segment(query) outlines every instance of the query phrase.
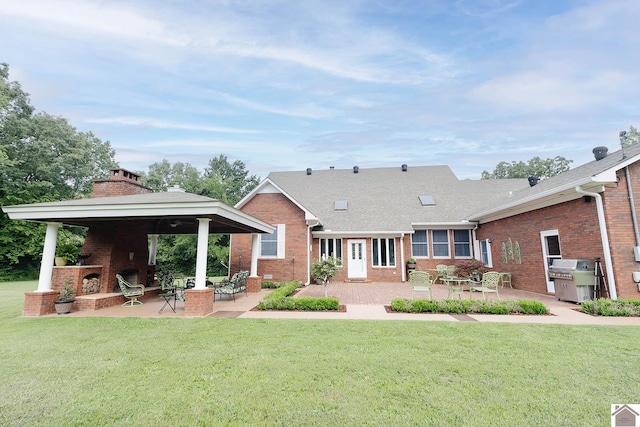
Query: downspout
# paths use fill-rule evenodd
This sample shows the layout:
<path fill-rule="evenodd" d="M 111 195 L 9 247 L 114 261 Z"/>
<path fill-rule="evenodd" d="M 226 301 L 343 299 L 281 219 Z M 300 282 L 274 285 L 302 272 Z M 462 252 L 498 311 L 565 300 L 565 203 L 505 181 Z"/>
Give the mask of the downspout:
<path fill-rule="evenodd" d="M 406 281 L 406 270 L 405 266 L 404 247 L 404 241 L 405 233 L 401 233 L 400 240 L 400 246 L 401 266 L 401 281 L 404 282 Z"/>
<path fill-rule="evenodd" d="M 578 193 L 585 195 L 590 196 L 595 198 L 602 243 L 608 283 L 610 296 L 612 300 L 617 300 L 617 293 L 612 263 L 610 248 L 606 226 L 606 222 L 601 194 L 585 191 L 580 186 L 576 186 L 575 189 Z"/>
<path fill-rule="evenodd" d="M 638 228 L 638 223 L 633 194 L 631 185 L 630 174 L 628 166 L 625 169 L 625 175 L 626 179 L 629 198 L 630 203 L 632 220 L 635 236 L 636 246 L 640 246 L 640 232 Z"/>
<path fill-rule="evenodd" d="M 472 246 L 473 252 L 472 257 L 477 260 L 481 260 L 481 256 L 479 259 L 476 255 L 477 255 L 479 251 L 479 247 L 477 247 L 478 243 L 476 230 L 479 228 L 479 222 L 475 222 L 475 226 L 472 230 Z"/>
<path fill-rule="evenodd" d="M 308 225 L 307 236 L 307 278 L 306 282 L 303 286 L 308 286 L 311 282 L 311 272 L 310 274 L 311 258 L 312 246 L 309 240 L 312 234 L 311 230 L 313 226 L 312 225 Z"/>

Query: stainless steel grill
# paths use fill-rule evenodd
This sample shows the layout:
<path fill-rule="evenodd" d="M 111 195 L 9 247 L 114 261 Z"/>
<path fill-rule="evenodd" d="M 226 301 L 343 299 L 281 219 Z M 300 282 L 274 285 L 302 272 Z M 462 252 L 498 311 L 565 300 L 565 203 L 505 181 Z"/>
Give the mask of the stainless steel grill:
<path fill-rule="evenodd" d="M 555 259 L 549 269 L 549 278 L 554 280 L 556 299 L 580 303 L 584 301 L 593 299 L 595 284 L 595 263 L 593 259 Z"/>

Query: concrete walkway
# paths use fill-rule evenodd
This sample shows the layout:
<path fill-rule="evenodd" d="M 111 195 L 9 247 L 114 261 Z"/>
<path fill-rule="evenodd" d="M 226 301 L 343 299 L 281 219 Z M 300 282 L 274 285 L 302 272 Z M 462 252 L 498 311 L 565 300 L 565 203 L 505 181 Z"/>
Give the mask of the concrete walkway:
<path fill-rule="evenodd" d="M 640 326 L 640 318 L 591 316 L 578 311 L 579 305 L 556 300 L 554 296 L 537 294 L 510 289 L 500 289 L 500 298 L 505 299 L 533 299 L 541 301 L 550 309 L 551 315 L 540 316 L 518 315 L 459 315 L 418 313 L 388 313 L 385 307 L 389 305 L 394 298 L 411 298 L 411 286 L 407 283 L 347 283 L 338 282 L 329 284 L 328 295 L 337 297 L 346 307 L 346 312 L 309 312 L 263 311 L 252 310 L 271 290 L 263 290 L 258 293 L 238 294 L 235 301 L 226 296 L 214 302 L 214 311 L 208 317 L 231 318 L 240 318 L 317 319 L 447 321 L 457 322 L 466 321 L 517 323 L 563 324 L 586 325 L 633 325 Z M 131 307 L 112 307 L 94 311 L 75 311 L 66 316 L 81 317 L 89 316 L 112 317 L 184 317 L 184 303 L 178 301 L 175 314 L 168 306 L 159 314 L 165 302 L 160 297 L 148 296 L 142 299 L 143 305 Z M 296 296 L 324 296 L 324 286 L 312 285 L 300 289 Z M 443 299 L 447 297 L 448 291 L 445 285 L 435 285 L 433 291 L 433 299 Z M 470 295 L 465 291 L 463 298 L 483 299 L 481 293 L 475 292 Z M 425 298 L 422 293 L 415 298 Z"/>

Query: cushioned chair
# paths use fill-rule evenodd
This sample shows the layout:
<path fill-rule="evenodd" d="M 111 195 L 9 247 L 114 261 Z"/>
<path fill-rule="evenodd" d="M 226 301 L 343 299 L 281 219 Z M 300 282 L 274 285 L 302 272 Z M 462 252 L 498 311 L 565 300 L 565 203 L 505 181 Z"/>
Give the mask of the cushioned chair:
<path fill-rule="evenodd" d="M 162 271 L 157 274 L 158 278 L 158 282 L 163 292 L 170 292 L 174 290 L 176 286 L 174 282 L 175 280 L 173 273 L 165 271 Z"/>
<path fill-rule="evenodd" d="M 240 271 L 237 273 L 235 273 L 229 282 L 223 282 L 222 286 L 214 288 L 214 302 L 215 300 L 215 295 L 231 295 L 235 302 L 235 294 L 241 292 L 245 292 L 245 295 L 247 295 L 246 285 L 249 273 L 248 271 Z"/>
<path fill-rule="evenodd" d="M 415 270 L 409 272 L 409 281 L 412 287 L 412 301 L 414 298 L 414 292 L 428 292 L 429 299 L 432 299 L 432 293 L 431 291 L 433 283 L 431 276 L 428 272 Z"/>
<path fill-rule="evenodd" d="M 470 291 L 479 291 L 483 293 L 483 299 L 487 299 L 487 293 L 495 293 L 499 301 L 500 298 L 498 292 L 499 282 L 500 284 L 501 273 L 497 272 L 487 272 L 482 275 L 482 282 L 475 282 L 471 287 Z"/>
<path fill-rule="evenodd" d="M 132 306 L 138 304 L 142 305 L 143 303 L 137 299 L 143 296 L 145 289 L 144 285 L 140 284 L 132 284 L 128 282 L 119 274 L 117 274 L 116 277 L 120 288 L 123 294 L 128 300 L 121 306 Z"/>

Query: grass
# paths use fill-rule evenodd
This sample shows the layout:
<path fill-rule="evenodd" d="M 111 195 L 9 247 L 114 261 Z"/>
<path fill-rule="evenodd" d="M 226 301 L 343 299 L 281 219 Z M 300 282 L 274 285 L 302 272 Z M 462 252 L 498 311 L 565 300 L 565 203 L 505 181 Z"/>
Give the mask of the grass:
<path fill-rule="evenodd" d="M 610 403 L 640 403 L 640 328 L 627 326 L 591 326 L 450 322 L 245 319 L 124 318 L 20 317 L 24 292 L 36 289 L 36 282 L 0 283 L 0 365 L 3 374 L 0 383 L 0 425 L 23 426 L 188 426 L 207 425 L 326 426 L 451 425 L 462 426 L 493 425 L 562 426 L 610 425 Z"/>

